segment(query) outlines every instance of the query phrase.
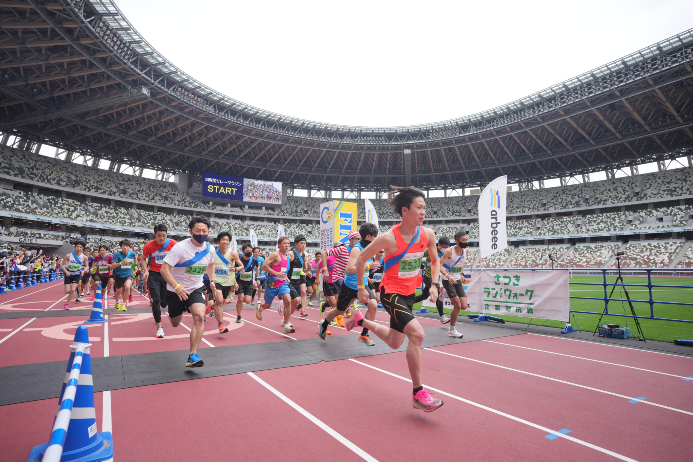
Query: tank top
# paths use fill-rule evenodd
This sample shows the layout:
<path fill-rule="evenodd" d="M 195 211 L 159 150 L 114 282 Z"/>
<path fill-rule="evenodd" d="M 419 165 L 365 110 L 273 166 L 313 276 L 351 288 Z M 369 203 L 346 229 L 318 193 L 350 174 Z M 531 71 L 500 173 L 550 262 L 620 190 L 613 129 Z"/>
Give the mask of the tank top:
<path fill-rule="evenodd" d="M 303 272 L 303 267 L 305 259 L 305 253 L 299 254 L 295 249 L 291 249 L 294 255 L 294 259 L 290 263 L 291 271 L 290 269 L 289 276 L 290 280 L 294 283 L 300 282 L 301 276 Z"/>
<path fill-rule="evenodd" d="M 462 249 L 462 256 L 456 254 L 454 248 L 453 248 L 451 256 L 447 261 L 442 263 L 443 265 L 449 272 L 456 281 L 460 281 L 462 272 L 466 264 L 467 258 L 467 249 Z"/>
<path fill-rule="evenodd" d="M 69 258 L 67 262 L 66 268 L 71 275 L 75 275 L 80 274 L 85 266 L 83 259 L 84 253 L 75 258 L 75 253 L 73 252 L 69 254 Z"/>
<path fill-rule="evenodd" d="M 284 256 L 280 253 L 278 253 L 280 257 L 280 265 L 274 264 L 272 266 L 272 270 L 276 272 L 286 273 L 289 266 L 289 262 L 288 258 Z M 268 275 L 268 279 L 272 282 L 272 287 L 276 288 L 281 286 L 289 281 L 282 279 L 278 279 L 271 275 Z"/>
<path fill-rule="evenodd" d="M 406 296 L 415 294 L 416 289 L 421 285 L 422 280 L 420 272 L 421 261 L 427 246 L 427 236 L 423 227 L 419 227 L 420 231 L 418 239 L 413 244 L 398 264 L 384 271 L 383 279 L 381 283 L 381 292 Z M 396 253 L 384 256 L 384 263 L 402 253 L 406 250 L 410 243 L 404 241 L 399 230 L 400 224 L 391 227 L 397 243 L 397 248 Z"/>
<path fill-rule="evenodd" d="M 349 288 L 353 290 L 357 290 L 359 277 L 356 273 L 346 273 L 344 280 L 344 284 Z M 367 278 L 369 271 L 370 270 L 366 269 L 361 279 L 363 285 L 366 286 L 368 285 Z M 364 249 L 359 241 L 353 248 L 359 248 L 362 252 Z"/>

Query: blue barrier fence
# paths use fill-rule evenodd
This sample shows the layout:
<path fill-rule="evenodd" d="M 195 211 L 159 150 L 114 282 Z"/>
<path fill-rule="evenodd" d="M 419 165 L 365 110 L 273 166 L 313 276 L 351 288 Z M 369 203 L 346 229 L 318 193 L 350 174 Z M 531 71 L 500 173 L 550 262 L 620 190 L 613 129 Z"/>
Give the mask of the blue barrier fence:
<path fill-rule="evenodd" d="M 570 310 L 570 313 L 575 313 L 611 316 L 644 319 L 690 323 L 693 323 L 693 319 L 678 319 L 655 316 L 655 305 L 664 305 L 689 306 L 693 307 L 693 303 L 685 302 L 679 302 L 659 301 L 654 298 L 653 289 L 661 288 L 672 289 L 693 289 L 693 280 L 691 285 L 669 285 L 655 284 L 651 281 L 653 277 L 693 277 L 693 268 L 621 268 L 621 274 L 625 277 L 639 277 L 646 278 L 646 283 L 638 284 L 616 284 L 612 282 L 608 282 L 607 278 L 617 278 L 619 269 L 615 268 L 602 269 L 598 268 L 582 268 L 578 269 L 558 268 L 554 269 L 542 268 L 475 268 L 467 271 L 479 271 L 485 269 L 495 271 L 553 271 L 557 270 L 570 271 L 571 276 L 602 276 L 602 282 L 591 283 L 587 282 L 570 282 L 570 286 L 598 286 L 603 288 L 604 295 L 600 297 L 590 297 L 570 296 L 571 299 L 603 301 L 604 305 L 604 311 L 596 311 Z M 613 302 L 628 302 L 628 299 L 616 298 L 609 298 L 612 287 L 647 287 L 649 297 L 645 300 L 630 298 L 630 302 L 649 304 L 650 316 L 634 316 L 630 314 L 617 314 L 609 311 L 609 304 Z M 689 300 L 693 301 L 693 294 Z M 690 317 L 693 318 L 693 311 Z"/>

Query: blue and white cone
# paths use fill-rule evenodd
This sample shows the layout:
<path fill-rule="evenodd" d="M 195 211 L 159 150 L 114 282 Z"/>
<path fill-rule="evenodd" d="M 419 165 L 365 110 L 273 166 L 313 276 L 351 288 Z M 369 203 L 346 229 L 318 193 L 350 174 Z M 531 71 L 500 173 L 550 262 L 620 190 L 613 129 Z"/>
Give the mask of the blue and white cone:
<path fill-rule="evenodd" d="M 570 322 L 567 322 L 565 328 L 559 332 L 563 333 L 561 334 L 565 334 L 578 331 L 574 328 L 573 327 Z"/>
<path fill-rule="evenodd" d="M 63 401 L 63 397 L 68 386 L 77 386 L 70 418 L 61 428 L 54 428 L 49 443 L 37 446 L 31 451 L 28 462 L 41 461 L 45 455 L 60 449 L 60 442 L 65 435 L 60 461 L 100 462 L 108 460 L 113 458 L 112 436 L 110 432 L 97 433 L 96 416 L 94 405 L 93 385 L 88 338 L 88 330 L 86 326 L 79 326 L 76 333 L 63 386 L 60 395 L 60 404 L 56 421 L 58 421 L 61 410 L 69 408 L 69 399 Z M 81 358 L 81 366 L 78 380 L 69 379 L 74 363 L 76 350 L 80 343 L 87 344 L 83 354 L 77 353 Z"/>
<path fill-rule="evenodd" d="M 480 322 L 487 321 L 486 315 L 480 313 L 474 320 L 474 322 Z"/>
<path fill-rule="evenodd" d="M 24 288 L 23 283 L 23 277 L 24 276 L 20 275 L 16 277 L 17 279 L 16 288 L 17 290 L 22 289 Z"/>
<path fill-rule="evenodd" d="M 422 306 L 420 310 L 416 312 L 419 314 L 429 313 L 431 312 L 426 309 L 426 308 Z"/>
<path fill-rule="evenodd" d="M 90 316 L 90 318 L 84 323 L 104 323 L 108 321 L 103 317 L 103 306 L 101 292 L 101 284 L 99 284 L 95 294 L 95 298 Z"/>
<path fill-rule="evenodd" d="M 8 291 L 15 291 L 16 289 L 15 285 L 15 281 L 14 277 L 10 276 L 9 281 Z"/>
<path fill-rule="evenodd" d="M 0 294 L 4 294 L 8 293 L 5 282 L 2 282 L 0 285 Z"/>

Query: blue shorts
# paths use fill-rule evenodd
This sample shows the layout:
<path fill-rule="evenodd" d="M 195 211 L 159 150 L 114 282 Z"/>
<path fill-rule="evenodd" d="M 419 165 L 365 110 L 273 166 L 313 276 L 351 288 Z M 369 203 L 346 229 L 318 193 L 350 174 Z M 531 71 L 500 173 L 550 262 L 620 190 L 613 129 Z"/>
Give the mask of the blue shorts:
<path fill-rule="evenodd" d="M 261 278 L 259 281 L 259 287 L 263 289 L 265 289 L 266 283 L 266 278 Z"/>
<path fill-rule="evenodd" d="M 265 291 L 264 298 L 266 304 L 271 304 L 274 300 L 275 297 L 281 299 L 283 294 L 290 294 L 290 284 L 287 282 L 276 288 L 272 287 L 267 287 Z"/>

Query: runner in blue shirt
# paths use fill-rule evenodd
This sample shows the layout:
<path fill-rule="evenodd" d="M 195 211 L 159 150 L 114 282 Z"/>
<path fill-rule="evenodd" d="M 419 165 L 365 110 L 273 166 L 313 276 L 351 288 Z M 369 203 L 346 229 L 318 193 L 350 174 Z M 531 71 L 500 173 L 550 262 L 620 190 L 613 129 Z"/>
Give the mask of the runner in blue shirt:
<path fill-rule="evenodd" d="M 113 253 L 112 264 L 108 266 L 113 270 L 115 293 L 115 309 L 118 311 L 127 311 L 127 301 L 130 295 L 132 286 L 132 272 L 136 257 L 136 253 L 131 250 L 132 243 L 126 239 L 119 242 L 122 251 Z M 123 300 L 122 304 L 118 303 L 121 296 Z"/>

